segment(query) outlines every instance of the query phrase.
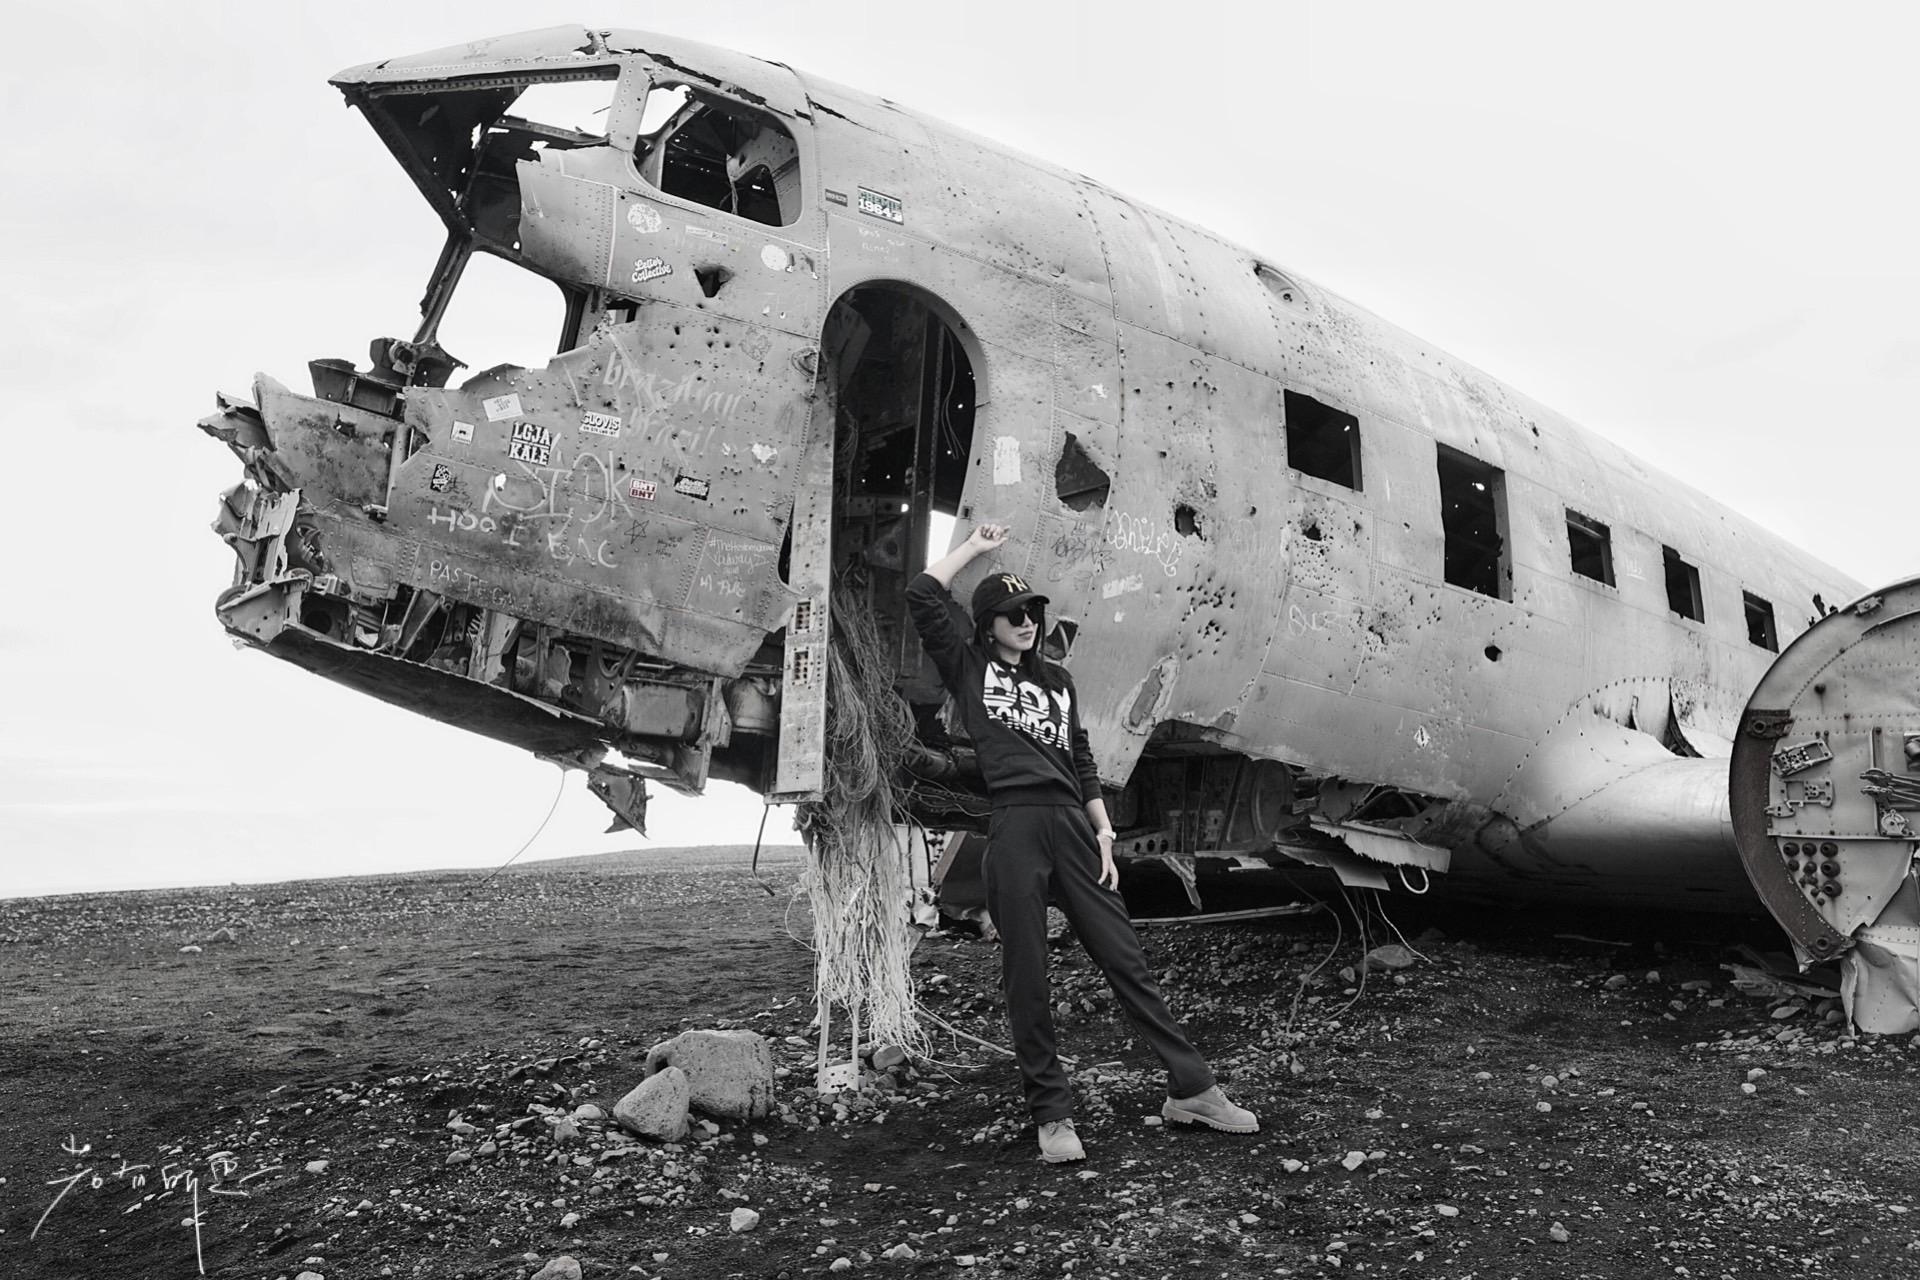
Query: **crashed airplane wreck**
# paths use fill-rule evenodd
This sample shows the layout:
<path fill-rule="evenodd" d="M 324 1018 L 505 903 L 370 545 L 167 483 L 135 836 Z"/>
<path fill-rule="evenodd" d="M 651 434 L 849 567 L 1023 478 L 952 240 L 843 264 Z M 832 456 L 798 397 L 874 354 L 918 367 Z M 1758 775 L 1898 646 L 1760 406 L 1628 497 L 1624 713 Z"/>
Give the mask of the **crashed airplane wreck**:
<path fill-rule="evenodd" d="M 266 376 L 201 424 L 245 464 L 216 524 L 239 563 L 215 610 L 234 637 L 347 686 L 583 770 L 614 812 L 640 825 L 649 781 L 694 794 L 719 777 L 783 802 L 821 794 L 832 609 L 857 608 L 872 625 L 920 734 L 906 797 L 915 821 L 938 831 L 977 827 L 986 809 L 968 746 L 947 733 L 939 688 L 905 619 L 903 594 L 940 515 L 1015 529 L 1002 559 L 1051 597 L 1048 651 L 1073 667 L 1124 856 L 1174 867 L 1199 906 L 1224 910 L 1259 875 L 1510 901 L 1773 913 L 1805 963 L 1838 959 L 1850 1014 L 1871 1031 L 1920 1028 L 1920 897 L 1912 874 L 1920 796 L 1920 579 L 1872 592 L 1509 388 L 1258 255 L 1079 177 L 877 98 L 756 58 L 647 34 L 570 26 L 358 66 L 334 77 L 447 227 L 412 336 L 374 341 L 369 366 L 317 358 L 308 395 Z M 556 353 L 465 375 L 437 333 L 475 253 L 551 281 L 566 304 Z M 533 109 L 555 87 L 596 95 L 602 111 L 555 123 Z"/>

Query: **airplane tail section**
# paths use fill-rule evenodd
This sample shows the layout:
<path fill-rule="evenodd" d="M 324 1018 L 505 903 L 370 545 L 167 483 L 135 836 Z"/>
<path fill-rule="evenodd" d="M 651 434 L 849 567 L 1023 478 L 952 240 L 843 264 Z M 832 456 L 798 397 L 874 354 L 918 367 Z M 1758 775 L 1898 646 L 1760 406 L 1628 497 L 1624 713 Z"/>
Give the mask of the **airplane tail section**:
<path fill-rule="evenodd" d="M 1920 1030 L 1920 889 L 1915 880 L 1916 823 L 1920 821 L 1920 579 L 1912 577 L 1822 618 L 1790 645 L 1758 684 L 1743 715 L 1733 750 L 1730 789 L 1734 830 L 1747 876 L 1805 963 L 1838 958 L 1842 968 L 1842 994 L 1853 1021 L 1867 1032 L 1904 1033 Z"/>

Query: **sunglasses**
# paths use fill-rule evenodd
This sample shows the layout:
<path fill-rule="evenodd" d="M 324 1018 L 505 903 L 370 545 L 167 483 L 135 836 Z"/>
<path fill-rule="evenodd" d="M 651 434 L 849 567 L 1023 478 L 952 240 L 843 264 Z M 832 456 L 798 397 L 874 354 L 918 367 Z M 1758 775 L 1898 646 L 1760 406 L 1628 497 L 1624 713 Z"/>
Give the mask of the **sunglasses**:
<path fill-rule="evenodd" d="M 998 612 L 996 616 L 1006 619 L 1010 625 L 1019 626 L 1030 620 L 1037 626 L 1041 623 L 1042 605 L 1024 605 Z"/>

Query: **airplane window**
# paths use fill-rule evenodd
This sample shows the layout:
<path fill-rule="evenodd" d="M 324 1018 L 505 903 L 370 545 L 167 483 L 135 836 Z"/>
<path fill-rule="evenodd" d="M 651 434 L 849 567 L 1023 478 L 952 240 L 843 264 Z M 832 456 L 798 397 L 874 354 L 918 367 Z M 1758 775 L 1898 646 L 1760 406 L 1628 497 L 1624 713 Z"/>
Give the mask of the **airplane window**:
<path fill-rule="evenodd" d="M 642 108 L 641 137 L 635 153 L 643 177 L 663 192 L 770 226 L 790 225 L 798 218 L 800 193 L 798 150 L 791 134 L 771 115 L 679 85 L 655 85 Z"/>
<path fill-rule="evenodd" d="M 1571 567 L 1575 573 L 1611 586 L 1615 584 L 1610 545 L 1610 531 L 1607 525 L 1567 510 L 1566 520 L 1571 556 Z"/>
<path fill-rule="evenodd" d="M 1506 599 L 1510 576 L 1504 533 L 1506 522 L 1503 471 L 1441 444 L 1436 447 L 1443 531 L 1443 573 L 1445 582 L 1495 598 Z"/>
<path fill-rule="evenodd" d="M 1698 567 L 1686 562 L 1672 547 L 1663 547 L 1663 557 L 1668 598 L 1671 612 L 1695 621 L 1705 621 Z"/>
<path fill-rule="evenodd" d="M 1283 400 L 1289 467 L 1358 491 L 1361 487 L 1360 472 L 1360 443 L 1357 418 L 1305 395 L 1284 390 Z"/>
<path fill-rule="evenodd" d="M 1778 647 L 1773 610 L 1770 602 L 1751 593 L 1743 592 L 1748 635 L 1750 643 L 1770 651 L 1778 652 Z"/>
<path fill-rule="evenodd" d="M 604 139 L 608 117 L 617 86 L 614 68 L 607 68 L 605 78 L 580 81 L 542 82 L 530 84 L 512 103 L 506 114 L 515 122 L 535 126 L 537 130 L 571 134 L 594 139 Z"/>

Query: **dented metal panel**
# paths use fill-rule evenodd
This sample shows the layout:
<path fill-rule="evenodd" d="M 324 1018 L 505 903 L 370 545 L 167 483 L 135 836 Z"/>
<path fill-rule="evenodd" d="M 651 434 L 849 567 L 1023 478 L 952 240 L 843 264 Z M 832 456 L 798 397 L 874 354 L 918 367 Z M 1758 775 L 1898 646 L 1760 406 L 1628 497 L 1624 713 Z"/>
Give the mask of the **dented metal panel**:
<path fill-rule="evenodd" d="M 550 620 L 584 633 L 707 671 L 736 675 L 768 631 L 783 624 L 794 598 L 775 571 L 791 511 L 799 454 L 807 434 L 813 381 L 807 349 L 793 336 L 660 306 L 633 323 L 604 329 L 580 349 L 556 358 L 545 370 L 494 370 L 455 390 L 416 389 L 408 398 L 408 427 L 425 440 L 398 469 L 386 519 L 392 532 L 412 541 L 402 580 L 487 607 Z M 765 357 L 751 365 L 713 360 L 709 343 L 758 347 Z"/>

